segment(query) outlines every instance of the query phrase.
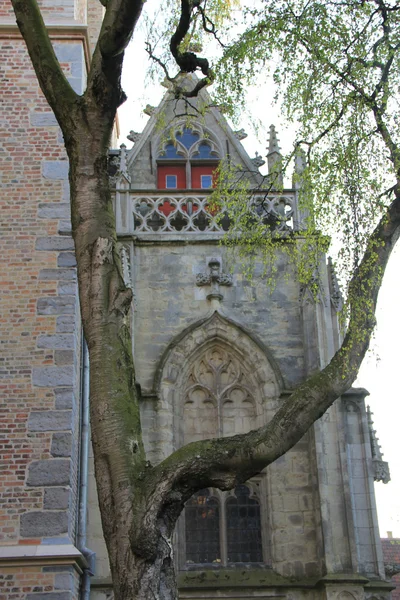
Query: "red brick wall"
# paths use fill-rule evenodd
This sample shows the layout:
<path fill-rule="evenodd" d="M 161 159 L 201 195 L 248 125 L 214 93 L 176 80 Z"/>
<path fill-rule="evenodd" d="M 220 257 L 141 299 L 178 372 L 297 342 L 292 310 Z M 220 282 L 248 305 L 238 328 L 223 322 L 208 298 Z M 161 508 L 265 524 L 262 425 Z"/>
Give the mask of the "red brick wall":
<path fill-rule="evenodd" d="M 396 564 L 400 565 L 400 538 L 381 538 L 382 544 L 383 554 L 385 563 Z M 400 600 L 400 573 L 392 578 L 391 582 L 396 585 L 396 589 L 392 591 L 392 600 Z"/>

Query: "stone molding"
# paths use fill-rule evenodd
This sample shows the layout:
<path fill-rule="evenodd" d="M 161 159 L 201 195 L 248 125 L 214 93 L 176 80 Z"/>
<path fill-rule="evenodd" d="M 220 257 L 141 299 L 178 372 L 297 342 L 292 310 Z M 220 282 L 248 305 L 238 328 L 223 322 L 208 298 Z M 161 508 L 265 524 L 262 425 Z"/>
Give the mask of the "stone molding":
<path fill-rule="evenodd" d="M 11 545 L 0 546 L 0 572 L 3 567 L 36 566 L 43 566 L 64 565 L 74 567 L 80 575 L 87 566 L 86 560 L 79 550 L 72 544 L 44 544 L 36 545 L 31 544 L 27 545 L 9 546 Z"/>

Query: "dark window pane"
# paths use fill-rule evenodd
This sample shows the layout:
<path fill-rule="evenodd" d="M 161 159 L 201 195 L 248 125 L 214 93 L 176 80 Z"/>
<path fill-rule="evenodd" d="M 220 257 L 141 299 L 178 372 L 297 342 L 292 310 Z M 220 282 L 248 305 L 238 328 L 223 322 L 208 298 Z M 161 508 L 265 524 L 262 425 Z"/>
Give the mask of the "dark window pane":
<path fill-rule="evenodd" d="M 260 507 L 258 501 L 250 498 L 250 492 L 247 486 L 242 485 L 235 488 L 235 497 L 228 498 L 226 502 L 227 540 L 228 562 L 232 563 L 245 562 L 262 562 L 261 522 L 260 515 Z"/>
<path fill-rule="evenodd" d="M 207 563 L 220 562 L 219 521 L 219 503 L 217 499 L 210 496 L 209 490 L 201 490 L 196 494 L 186 503 L 185 510 L 186 546 L 186 563 Z"/>

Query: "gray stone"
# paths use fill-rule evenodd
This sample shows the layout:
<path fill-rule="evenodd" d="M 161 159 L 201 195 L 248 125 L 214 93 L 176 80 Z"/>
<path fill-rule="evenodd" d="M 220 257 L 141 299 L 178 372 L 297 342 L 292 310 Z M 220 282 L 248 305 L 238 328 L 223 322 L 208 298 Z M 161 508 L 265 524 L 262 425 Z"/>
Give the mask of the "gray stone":
<path fill-rule="evenodd" d="M 71 462 L 70 459 L 50 459 L 44 460 L 33 461 L 29 466 L 29 472 L 27 480 L 27 485 L 35 487 L 42 486 L 62 486 L 69 485 L 70 481 Z M 54 533 L 45 532 L 43 535 L 51 536 L 56 534 Z"/>
<path fill-rule="evenodd" d="M 76 260 L 75 253 L 71 252 L 63 252 L 58 255 L 57 263 L 58 267 L 75 267 L 76 265 Z"/>
<path fill-rule="evenodd" d="M 83 91 L 83 83 L 81 78 L 75 77 L 71 77 L 71 76 L 67 78 L 72 88 L 77 94 L 81 95 Z"/>
<path fill-rule="evenodd" d="M 69 488 L 45 488 L 44 493 L 44 501 L 43 508 L 46 510 L 65 510 L 69 508 L 70 500 L 70 494 L 71 492 Z"/>
<path fill-rule="evenodd" d="M 64 296 L 55 297 L 39 298 L 37 302 L 37 313 L 40 315 L 50 315 L 73 314 L 75 313 L 76 303 L 76 297 L 68 295 L 62 295 Z"/>
<path fill-rule="evenodd" d="M 58 366 L 70 365 L 74 364 L 75 353 L 74 350 L 55 350 L 54 357 L 55 364 Z"/>
<path fill-rule="evenodd" d="M 54 584 L 55 589 L 60 590 L 69 590 L 73 591 L 74 587 L 74 579 L 72 573 L 64 573 L 60 574 L 55 575 L 55 586 Z"/>
<path fill-rule="evenodd" d="M 82 83 L 83 77 L 83 67 L 84 69 L 83 55 L 81 55 L 81 59 L 77 61 L 72 63 L 71 68 L 71 73 L 72 77 L 77 78 L 79 78 Z"/>
<path fill-rule="evenodd" d="M 71 221 L 69 220 L 62 220 L 64 221 L 60 221 L 59 225 L 58 232 L 60 235 L 65 236 L 70 235 L 72 230 Z"/>
<path fill-rule="evenodd" d="M 74 332 L 76 328 L 76 317 L 74 316 L 68 316 L 64 315 L 57 318 L 57 320 L 56 331 L 60 333 Z"/>
<path fill-rule="evenodd" d="M 58 592 L 47 592 L 33 593 L 29 593 L 25 596 L 25 600 L 72 600 L 72 592 L 66 591 Z"/>
<path fill-rule="evenodd" d="M 75 246 L 71 237 L 53 236 L 48 236 L 50 237 L 37 238 L 35 246 L 35 249 L 41 251 L 52 251 L 73 250 Z"/>
<path fill-rule="evenodd" d="M 82 60 L 83 55 L 82 44 L 69 44 L 55 43 L 53 45 L 55 53 L 59 62 L 66 63 L 76 62 Z"/>
<path fill-rule="evenodd" d="M 72 414 L 70 410 L 61 411 L 59 410 L 50 410 L 46 411 L 32 411 L 29 416 L 28 423 L 28 431 L 61 431 L 70 430 L 72 426 Z"/>
<path fill-rule="evenodd" d="M 51 454 L 55 457 L 67 457 L 71 456 L 72 448 L 72 434 L 67 432 L 62 433 L 54 433 L 52 437 Z"/>
<path fill-rule="evenodd" d="M 57 535 L 68 532 L 68 515 L 64 512 L 37 511 L 21 514 L 20 527 L 21 536 L 26 537 L 40 537 L 44 536 Z"/>
<path fill-rule="evenodd" d="M 75 282 L 65 282 L 61 281 L 59 282 L 57 290 L 59 295 L 73 295 L 77 293 L 77 286 Z"/>
<path fill-rule="evenodd" d="M 68 219 L 70 216 L 70 207 L 69 203 L 64 202 L 62 203 L 43 203 L 39 204 L 38 213 L 38 218 L 53 219 Z"/>
<path fill-rule="evenodd" d="M 72 409 L 75 404 L 74 392 L 72 388 L 59 388 L 55 390 L 55 405 L 56 409 L 61 410 L 65 410 Z"/>
<path fill-rule="evenodd" d="M 53 112 L 30 112 L 30 122 L 31 126 L 36 127 L 42 127 L 59 126 Z"/>
<path fill-rule="evenodd" d="M 42 335 L 38 337 L 37 342 L 37 348 L 62 349 L 74 349 L 74 335 L 70 334 L 56 334 L 54 335 Z"/>
<path fill-rule="evenodd" d="M 71 280 L 76 281 L 76 269 L 64 269 L 58 268 L 60 269 L 42 269 L 39 273 L 39 280 Z"/>
<path fill-rule="evenodd" d="M 64 180 L 68 179 L 69 165 L 68 161 L 64 160 L 65 161 L 42 161 L 42 176 L 47 179 L 54 180 Z"/>
<path fill-rule="evenodd" d="M 70 197 L 70 189 L 69 182 L 67 179 L 63 184 L 63 189 L 62 198 L 64 202 L 68 202 L 69 205 Z M 66 218 L 69 218 L 70 216 L 70 212 L 69 212 Z"/>
<path fill-rule="evenodd" d="M 34 385 L 40 387 L 62 387 L 70 384 L 73 382 L 74 374 L 74 369 L 70 366 L 64 366 L 60 367 L 37 367 L 33 368 L 32 379 Z"/>

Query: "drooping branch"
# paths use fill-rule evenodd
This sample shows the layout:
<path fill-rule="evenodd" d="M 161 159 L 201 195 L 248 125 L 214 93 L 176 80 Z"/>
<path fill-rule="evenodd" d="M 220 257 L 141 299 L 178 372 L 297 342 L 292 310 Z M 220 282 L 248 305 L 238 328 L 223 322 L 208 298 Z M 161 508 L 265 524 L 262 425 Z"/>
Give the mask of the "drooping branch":
<path fill-rule="evenodd" d="M 66 120 L 71 120 L 71 107 L 78 97 L 67 80 L 61 68 L 56 56 L 43 19 L 36 0 L 12 0 L 12 3 L 18 26 L 25 42 L 42 91 L 51 107 L 60 125 Z"/>
<path fill-rule="evenodd" d="M 318 418 L 352 385 L 368 347 L 375 324 L 375 312 L 378 294 L 386 266 L 393 248 L 400 234 L 400 195 L 397 195 L 371 236 L 363 258 L 350 283 L 350 318 L 347 333 L 341 348 L 322 371 L 310 377 L 289 396 L 268 424 L 251 432 L 231 437 L 194 442 L 178 450 L 147 474 L 145 480 L 147 507 L 142 518 L 148 534 L 145 543 L 138 529 L 131 533 L 132 546 L 142 553 L 147 543 L 147 551 L 151 553 L 152 543 L 156 543 L 157 533 L 153 524 L 161 513 L 169 514 L 172 522 L 177 517 L 185 501 L 197 490 L 211 486 L 228 489 L 256 474 L 291 448 Z M 153 526 L 154 538 L 150 535 Z"/>

